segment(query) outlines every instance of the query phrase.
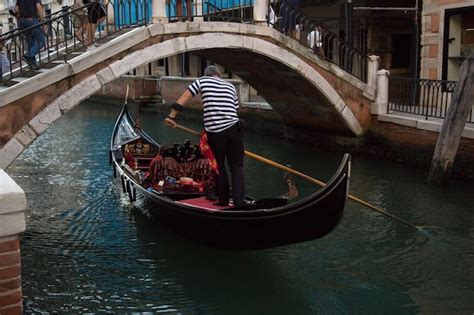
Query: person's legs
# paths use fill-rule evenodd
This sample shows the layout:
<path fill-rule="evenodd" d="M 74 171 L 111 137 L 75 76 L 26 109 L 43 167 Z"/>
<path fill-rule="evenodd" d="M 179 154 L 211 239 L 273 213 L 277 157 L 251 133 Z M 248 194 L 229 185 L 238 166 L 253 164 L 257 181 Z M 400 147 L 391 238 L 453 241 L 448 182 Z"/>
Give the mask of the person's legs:
<path fill-rule="evenodd" d="M 208 132 L 208 143 L 213 153 L 218 165 L 218 171 L 219 173 L 217 177 L 216 188 L 217 193 L 219 197 L 219 204 L 228 204 L 230 196 L 229 190 L 230 191 L 228 179 L 225 165 L 226 145 L 226 137 L 224 132 L 218 133 L 212 133 Z"/>
<path fill-rule="evenodd" d="M 32 56 L 30 54 L 33 44 L 32 42 L 33 42 L 32 32 L 30 30 L 29 32 L 25 32 L 24 35 L 27 45 L 28 46 L 26 51 L 24 52 L 24 56 L 28 56 L 28 57 Z M 21 29 L 25 29 L 32 26 L 33 25 L 33 21 L 32 20 L 22 19 L 20 21 L 20 27 Z"/>
<path fill-rule="evenodd" d="M 37 28 L 29 31 L 24 34 L 28 47 L 25 53 L 24 51 L 23 58 L 28 65 L 33 69 L 37 69 L 38 67 L 35 56 L 39 49 L 39 44 L 35 37 L 34 32 Z M 25 19 L 20 19 L 20 28 L 25 29 L 33 26 L 39 23 L 35 20 Z"/>
<path fill-rule="evenodd" d="M 100 5 L 99 8 L 99 15 L 97 25 L 100 27 L 106 21 L 107 13 L 106 8 L 102 5 Z M 101 37 L 106 35 L 107 33 L 107 28 L 108 27 L 104 28 L 105 34 L 103 35 L 101 35 Z"/>
<path fill-rule="evenodd" d="M 88 22 L 89 22 L 87 26 L 87 43 L 88 45 L 92 44 L 95 38 L 95 33 L 97 26 L 98 21 L 100 17 L 99 16 L 100 5 L 99 3 L 95 3 L 90 7 L 88 9 Z"/>
<path fill-rule="evenodd" d="M 96 23 L 91 23 L 91 22 L 87 24 L 87 43 L 88 45 L 92 44 L 95 38 L 95 32 L 97 25 Z"/>
<path fill-rule="evenodd" d="M 46 43 L 46 39 L 45 34 L 41 27 L 39 26 L 35 28 L 34 28 L 32 32 L 33 40 L 34 40 L 36 44 L 34 47 L 34 55 L 31 56 L 33 57 L 40 52 L 41 49 L 45 47 Z"/>
<path fill-rule="evenodd" d="M 243 204 L 245 199 L 246 192 L 245 191 L 245 184 L 243 166 L 244 157 L 244 153 L 243 132 L 239 123 L 238 123 L 229 129 L 227 148 L 227 158 L 232 179 L 232 190 L 233 200 L 234 206 L 239 206 Z"/>
<path fill-rule="evenodd" d="M 78 40 L 82 42 L 87 36 L 88 26 L 88 20 L 86 15 L 84 14 L 79 16 L 78 16 L 75 18 L 79 20 L 78 21 L 77 23 L 79 26 L 75 32 L 75 35 Z"/>

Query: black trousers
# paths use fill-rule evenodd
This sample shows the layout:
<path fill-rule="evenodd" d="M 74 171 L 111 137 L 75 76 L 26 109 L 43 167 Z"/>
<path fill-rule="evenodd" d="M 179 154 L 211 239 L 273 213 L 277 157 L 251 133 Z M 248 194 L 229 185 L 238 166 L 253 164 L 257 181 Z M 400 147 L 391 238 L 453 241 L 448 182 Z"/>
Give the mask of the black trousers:
<path fill-rule="evenodd" d="M 216 133 L 208 132 L 208 143 L 217 161 L 219 174 L 217 177 L 216 189 L 220 202 L 225 203 L 229 202 L 230 195 L 230 191 L 228 178 L 225 165 L 226 160 L 231 173 L 232 185 L 232 195 L 234 205 L 239 206 L 244 202 L 246 192 L 245 191 L 245 187 L 243 167 L 244 154 L 243 133 L 240 122 L 238 122 L 229 128 L 221 132 Z"/>

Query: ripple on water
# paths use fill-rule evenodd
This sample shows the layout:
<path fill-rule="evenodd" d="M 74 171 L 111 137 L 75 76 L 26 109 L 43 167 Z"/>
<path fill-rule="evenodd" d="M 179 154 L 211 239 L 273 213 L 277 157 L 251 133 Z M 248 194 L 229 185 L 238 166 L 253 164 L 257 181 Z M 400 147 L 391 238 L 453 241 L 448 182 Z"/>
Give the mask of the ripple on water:
<path fill-rule="evenodd" d="M 423 172 L 398 165 L 361 157 L 354 157 L 350 193 L 414 224 L 436 226 L 424 230 L 428 236 L 349 200 L 342 223 L 330 234 L 319 240 L 261 251 L 233 252 L 215 250 L 176 235 L 147 216 L 141 199 L 132 205 L 118 182 L 111 184 L 113 174 L 108 162 L 109 137 L 119 108 L 83 104 L 56 122 L 23 152 L 8 171 L 25 191 L 28 200 L 27 229 L 21 236 L 24 298 L 25 313 L 131 313 L 136 312 L 197 314 L 283 314 L 368 313 L 458 313 L 474 309 L 474 277 L 471 266 L 474 262 L 474 211 L 471 198 L 473 185 L 454 183 L 443 189 L 426 185 Z M 295 168 L 327 181 L 337 167 L 341 154 L 323 152 L 270 137 L 254 135 L 246 138 L 246 147 L 284 163 L 290 160 Z M 285 190 L 279 171 L 249 160 L 245 163 L 247 174 L 257 175 L 248 179 L 249 190 L 257 196 L 264 196 Z M 151 114 L 141 116 L 144 129 L 171 143 L 187 137 L 178 131 L 165 129 L 155 122 L 160 118 Z M 315 190 L 315 186 L 295 178 L 302 197 Z M 260 178 L 270 179 L 264 186 Z"/>

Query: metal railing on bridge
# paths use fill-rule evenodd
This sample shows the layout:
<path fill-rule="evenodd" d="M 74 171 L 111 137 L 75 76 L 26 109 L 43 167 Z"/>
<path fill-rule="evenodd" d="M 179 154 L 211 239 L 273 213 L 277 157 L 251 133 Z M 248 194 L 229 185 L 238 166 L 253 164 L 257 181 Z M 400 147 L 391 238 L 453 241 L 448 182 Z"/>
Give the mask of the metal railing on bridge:
<path fill-rule="evenodd" d="M 457 84 L 457 81 L 418 79 L 402 77 L 394 77 L 390 76 L 389 81 L 389 96 L 388 113 L 395 112 L 405 113 L 423 117 L 427 120 L 430 118 L 435 118 L 444 119 L 448 110 L 454 92 Z M 474 123 L 474 106 L 468 117 L 468 123 Z"/>
<path fill-rule="evenodd" d="M 98 41 L 107 36 L 133 26 L 145 25 L 150 21 L 152 0 L 112 0 L 103 8 L 105 12 L 104 16 L 93 36 L 92 40 L 88 41 L 84 26 L 89 25 L 87 15 L 96 3 L 92 3 L 79 8 L 68 7 L 47 17 L 39 26 L 44 28 L 46 39 L 40 52 L 39 64 L 46 67 L 53 64 L 53 60 L 67 60 L 74 56 L 74 52 L 84 51 L 90 43 Z M 297 9 L 287 4 L 287 0 L 272 2 L 268 6 L 267 22 L 269 26 L 296 39 L 316 54 L 364 81 L 367 81 L 367 71 L 368 57 L 322 25 L 306 17 Z M 210 0 L 206 1 L 178 0 L 168 0 L 167 5 L 167 13 L 170 22 L 188 21 L 200 16 L 204 21 L 225 21 L 243 23 L 253 23 L 253 0 Z M 0 83 L 4 85 L 15 85 L 14 78 L 28 76 L 31 69 L 22 60 L 24 52 L 27 46 L 26 38 L 34 27 L 13 30 L 0 36 L 1 43 L 5 46 L 10 65 L 9 70 L 4 72 L 0 79 Z"/>
<path fill-rule="evenodd" d="M 368 56 L 359 50 L 355 48 L 344 39 L 328 29 L 325 25 L 305 16 L 299 9 L 292 6 L 288 0 L 276 1 L 268 5 L 267 20 L 269 25 L 283 33 L 296 39 L 303 45 L 309 48 L 313 53 L 317 54 L 322 58 L 336 65 L 367 83 L 367 74 Z"/>
<path fill-rule="evenodd" d="M 131 27 L 145 25 L 151 20 L 151 0 L 116 0 L 95 8 L 96 3 L 90 3 L 84 6 L 76 8 L 72 7 L 66 7 L 62 10 L 45 17 L 38 25 L 27 28 L 18 28 L 4 34 L 0 35 L 0 48 L 4 50 L 8 61 L 7 72 L 3 68 L 0 77 L 0 84 L 8 86 L 16 84 L 14 79 L 18 77 L 27 77 L 32 75 L 31 70 L 25 61 L 23 57 L 28 48 L 28 39 L 33 29 L 39 27 L 44 34 L 44 42 L 39 43 L 40 47 L 38 63 L 41 67 L 47 68 L 55 66 L 53 61 L 57 60 L 61 62 L 76 57 L 75 52 L 85 51 L 89 45 L 111 35 Z M 90 18 L 91 14 L 99 14 L 96 28 L 92 30 Z M 100 10 L 100 12 L 91 12 L 94 10 Z M 90 26 L 91 32 L 87 31 Z"/>
<path fill-rule="evenodd" d="M 300 10 L 289 5 L 287 0 L 270 2 L 267 7 L 267 25 L 297 40 L 311 51 L 326 60 L 336 65 L 365 82 L 367 81 L 367 74 L 368 56 L 352 46 L 342 38 L 329 30 L 322 24 L 304 16 Z M 253 23 L 253 0 L 216 0 L 202 1 L 180 0 L 171 0 L 167 5 L 167 11 L 169 22 L 186 21 L 191 21 L 198 17 L 206 21 L 225 21 L 241 23 Z"/>
<path fill-rule="evenodd" d="M 167 3 L 167 14 L 169 22 L 190 21 L 200 18 L 205 21 L 226 21 L 240 23 L 253 23 L 253 0 L 210 0 L 206 1 L 178 0 L 172 0 Z"/>

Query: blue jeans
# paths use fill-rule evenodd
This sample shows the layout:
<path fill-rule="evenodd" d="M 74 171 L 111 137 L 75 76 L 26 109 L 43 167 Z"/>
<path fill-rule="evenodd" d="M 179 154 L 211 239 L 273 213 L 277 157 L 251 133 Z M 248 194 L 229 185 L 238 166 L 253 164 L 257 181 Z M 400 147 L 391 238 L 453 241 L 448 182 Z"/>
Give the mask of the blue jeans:
<path fill-rule="evenodd" d="M 28 50 L 24 55 L 35 61 L 36 61 L 36 54 L 38 54 L 41 48 L 45 47 L 45 35 L 42 29 L 38 26 L 25 33 L 26 40 L 28 45 Z M 40 24 L 38 19 L 20 19 L 20 28 L 25 29 Z"/>

